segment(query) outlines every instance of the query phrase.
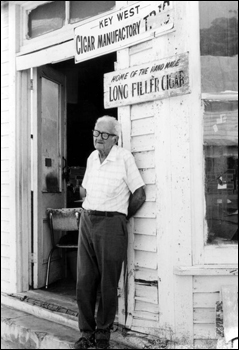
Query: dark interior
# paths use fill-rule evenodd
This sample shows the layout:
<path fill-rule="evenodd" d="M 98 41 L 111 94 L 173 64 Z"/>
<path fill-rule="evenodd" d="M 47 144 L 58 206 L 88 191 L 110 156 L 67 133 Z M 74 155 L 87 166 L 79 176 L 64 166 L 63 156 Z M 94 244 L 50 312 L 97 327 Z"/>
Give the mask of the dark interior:
<path fill-rule="evenodd" d="M 96 119 L 104 115 L 109 115 L 117 117 L 117 108 L 104 110 L 103 78 L 105 73 L 114 71 L 114 63 L 116 60 L 116 52 L 80 63 L 75 64 L 73 59 L 56 64 L 53 67 L 66 75 L 67 79 L 67 156 L 68 166 L 75 166 L 85 167 L 88 156 L 94 149 L 93 145 L 92 132 Z"/>

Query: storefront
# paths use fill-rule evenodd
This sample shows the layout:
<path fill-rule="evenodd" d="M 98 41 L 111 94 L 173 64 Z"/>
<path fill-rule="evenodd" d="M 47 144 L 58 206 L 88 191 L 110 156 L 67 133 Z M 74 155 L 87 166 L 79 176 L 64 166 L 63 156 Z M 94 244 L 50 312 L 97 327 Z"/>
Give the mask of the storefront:
<path fill-rule="evenodd" d="M 74 206 L 69 197 L 68 165 L 76 173 L 75 180 L 81 180 L 87 157 L 93 149 L 91 131 L 97 118 L 105 114 L 115 116 L 122 124 L 121 145 L 132 152 L 146 185 L 146 202 L 129 224 L 129 246 L 128 257 L 129 283 L 127 327 L 133 330 L 199 346 L 216 340 L 216 303 L 222 299 L 222 286 L 237 285 L 238 225 L 238 49 L 237 42 L 238 6 L 236 1 L 201 1 L 158 1 L 154 2 L 112 1 L 55 1 L 2 1 L 2 193 L 2 275 L 2 292 L 9 294 L 44 287 L 46 264 L 51 245 L 46 207 L 61 208 Z M 119 288 L 119 323 L 124 324 L 125 317 L 123 283 Z M 58 258 L 53 263 L 54 277 L 58 279 Z"/>

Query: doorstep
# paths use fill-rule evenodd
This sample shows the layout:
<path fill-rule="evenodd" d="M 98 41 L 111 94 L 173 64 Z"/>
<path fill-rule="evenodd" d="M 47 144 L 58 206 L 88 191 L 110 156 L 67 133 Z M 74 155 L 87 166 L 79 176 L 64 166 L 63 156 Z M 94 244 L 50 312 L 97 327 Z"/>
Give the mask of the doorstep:
<path fill-rule="evenodd" d="M 8 295 L 2 292 L 1 301 L 2 312 L 1 316 L 2 338 L 4 341 L 16 343 L 19 349 L 23 348 L 40 349 L 73 349 L 74 342 L 79 338 L 78 319 L 74 314 L 78 311 L 75 300 L 65 300 L 61 297 L 52 293 L 37 291 L 29 291 L 25 293 L 13 294 Z M 125 330 L 115 325 L 111 335 L 111 349 L 118 349 L 167 348 L 167 343 L 163 341 L 163 346 L 152 347 L 152 340 L 150 336 L 143 334 L 139 334 Z M 38 305 L 45 304 L 46 299 L 50 309 Z M 57 310 L 57 304 L 61 306 Z M 27 298 L 30 302 L 26 302 Z M 61 312 L 65 310 L 65 314 Z"/>
<path fill-rule="evenodd" d="M 80 333 L 69 327 L 61 325 L 57 323 L 43 319 L 19 310 L 1 304 L 1 336 L 4 341 L 10 342 L 19 346 L 18 349 L 70 349 L 74 348 L 74 342 Z"/>
<path fill-rule="evenodd" d="M 10 344 L 10 346 L 4 348 L 15 349 L 74 349 L 74 343 L 79 337 L 79 331 L 67 326 L 64 326 L 58 323 L 46 320 L 8 306 L 1 305 L 1 335 L 3 344 Z M 110 349 L 134 349 L 128 345 L 130 344 L 125 345 L 116 340 L 117 336 L 112 335 L 111 345 Z"/>

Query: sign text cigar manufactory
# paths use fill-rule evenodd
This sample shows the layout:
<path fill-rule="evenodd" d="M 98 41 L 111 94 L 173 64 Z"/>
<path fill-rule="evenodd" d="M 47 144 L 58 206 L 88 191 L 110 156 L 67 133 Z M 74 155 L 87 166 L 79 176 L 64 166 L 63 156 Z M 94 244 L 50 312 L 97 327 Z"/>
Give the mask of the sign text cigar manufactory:
<path fill-rule="evenodd" d="M 112 11 L 97 19 L 90 20 L 86 23 L 75 28 L 74 44 L 75 46 L 75 64 L 86 60 L 92 58 L 128 47 L 147 40 L 156 35 L 160 35 L 172 30 L 174 26 L 173 5 L 173 1 L 154 1 L 150 2 L 146 1 L 141 1 L 117 11 Z"/>

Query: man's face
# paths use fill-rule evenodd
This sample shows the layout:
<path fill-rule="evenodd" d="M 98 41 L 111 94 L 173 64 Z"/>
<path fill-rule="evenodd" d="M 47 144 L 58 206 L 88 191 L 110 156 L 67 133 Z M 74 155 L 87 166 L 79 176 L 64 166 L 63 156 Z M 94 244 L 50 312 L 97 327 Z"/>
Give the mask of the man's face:
<path fill-rule="evenodd" d="M 99 151 L 99 152 L 103 152 L 106 155 L 108 155 L 111 149 L 116 143 L 116 136 L 108 136 L 110 137 L 106 140 L 103 139 L 101 133 L 98 137 L 93 136 L 95 149 Z M 102 121 L 101 121 L 97 123 L 95 127 L 95 130 L 97 130 L 100 132 L 105 132 L 111 134 L 113 134 L 113 132 L 110 124 L 106 122 Z"/>

